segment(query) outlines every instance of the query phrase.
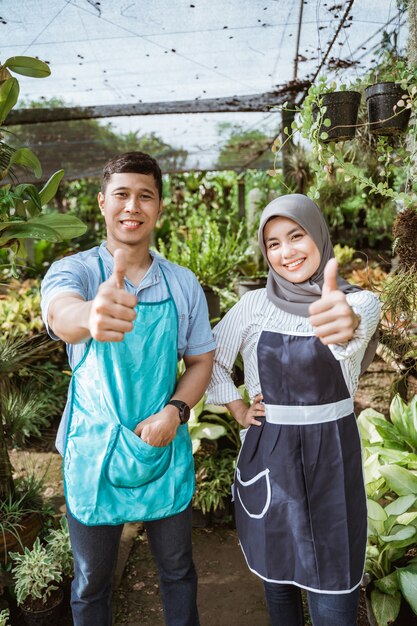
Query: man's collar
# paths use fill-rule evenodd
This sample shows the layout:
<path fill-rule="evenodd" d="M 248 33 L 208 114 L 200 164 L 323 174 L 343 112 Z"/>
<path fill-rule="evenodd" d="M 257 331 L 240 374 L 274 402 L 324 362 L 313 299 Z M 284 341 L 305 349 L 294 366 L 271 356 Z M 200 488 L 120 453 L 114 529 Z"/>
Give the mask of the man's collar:
<path fill-rule="evenodd" d="M 161 272 L 157 254 L 149 249 L 149 253 L 152 259 L 152 263 L 145 274 L 139 286 L 140 289 L 154 285 L 160 282 L 161 278 Z M 113 271 L 113 257 L 109 251 L 108 251 L 106 242 L 104 240 L 99 247 L 99 254 L 104 264 L 109 275 L 111 275 Z M 126 281 L 134 287 L 127 277 Z"/>

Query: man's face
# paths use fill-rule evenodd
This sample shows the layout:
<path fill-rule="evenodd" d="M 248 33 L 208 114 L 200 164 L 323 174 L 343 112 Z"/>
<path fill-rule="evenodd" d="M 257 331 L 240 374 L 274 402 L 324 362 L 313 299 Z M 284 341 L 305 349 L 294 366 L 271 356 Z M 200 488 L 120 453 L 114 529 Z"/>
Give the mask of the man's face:
<path fill-rule="evenodd" d="M 98 198 L 100 210 L 104 217 L 107 229 L 107 241 L 108 247 L 111 252 L 120 244 L 131 245 L 149 245 L 151 235 L 162 209 L 162 205 L 154 177 L 151 175 L 135 173 L 115 173 L 111 176 L 104 193 L 100 192 Z"/>

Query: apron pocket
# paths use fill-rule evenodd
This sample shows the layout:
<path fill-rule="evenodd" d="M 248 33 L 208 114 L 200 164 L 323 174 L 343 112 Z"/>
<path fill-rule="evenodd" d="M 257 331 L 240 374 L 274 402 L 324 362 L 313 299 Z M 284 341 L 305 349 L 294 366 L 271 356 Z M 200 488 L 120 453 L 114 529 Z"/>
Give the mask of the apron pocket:
<path fill-rule="evenodd" d="M 269 476 L 270 469 L 266 469 L 247 481 L 242 480 L 240 471 L 238 467 L 236 470 L 235 491 L 239 500 L 241 505 L 249 517 L 259 519 L 265 516 L 271 502 L 271 488 Z"/>
<path fill-rule="evenodd" d="M 132 431 L 122 425 L 119 425 L 115 440 L 108 456 L 105 469 L 108 480 L 113 486 L 131 488 L 140 487 L 161 477 L 167 470 L 170 464 L 172 455 L 172 442 L 166 447 L 153 447 L 146 443 Z"/>

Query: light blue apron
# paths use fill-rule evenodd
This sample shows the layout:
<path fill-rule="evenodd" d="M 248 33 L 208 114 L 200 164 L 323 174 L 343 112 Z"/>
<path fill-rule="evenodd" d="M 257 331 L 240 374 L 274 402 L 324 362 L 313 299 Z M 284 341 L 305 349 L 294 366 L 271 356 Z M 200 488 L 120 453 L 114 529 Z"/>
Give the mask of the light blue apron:
<path fill-rule="evenodd" d="M 138 423 L 161 410 L 172 396 L 176 385 L 178 320 L 176 306 L 161 267 L 162 274 L 170 296 L 161 302 L 137 303 L 133 330 L 125 335 L 122 342 L 98 342 L 92 339 L 87 346 L 85 355 L 74 370 L 70 388 L 70 409 L 64 457 L 64 486 L 67 505 L 74 518 L 87 525 L 119 524 L 134 521 L 147 521 L 171 516 L 185 509 L 192 498 L 194 487 L 194 467 L 191 443 L 187 425 L 180 425 L 174 440 L 167 447 L 152 447 L 132 432 Z M 105 280 L 104 269 L 100 258 L 102 279 Z"/>

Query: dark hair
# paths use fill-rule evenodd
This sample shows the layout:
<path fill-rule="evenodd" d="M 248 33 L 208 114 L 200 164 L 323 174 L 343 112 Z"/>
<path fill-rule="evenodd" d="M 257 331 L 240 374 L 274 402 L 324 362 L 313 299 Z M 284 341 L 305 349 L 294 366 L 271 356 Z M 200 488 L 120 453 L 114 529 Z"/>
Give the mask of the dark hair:
<path fill-rule="evenodd" d="M 153 175 L 159 194 L 159 199 L 162 199 L 162 172 L 156 160 L 148 154 L 138 151 L 132 151 L 115 156 L 105 163 L 102 174 L 102 184 L 101 189 L 103 194 L 112 174 L 117 173 L 136 173 L 149 175 Z"/>

